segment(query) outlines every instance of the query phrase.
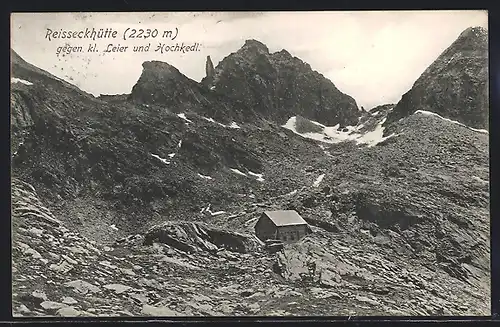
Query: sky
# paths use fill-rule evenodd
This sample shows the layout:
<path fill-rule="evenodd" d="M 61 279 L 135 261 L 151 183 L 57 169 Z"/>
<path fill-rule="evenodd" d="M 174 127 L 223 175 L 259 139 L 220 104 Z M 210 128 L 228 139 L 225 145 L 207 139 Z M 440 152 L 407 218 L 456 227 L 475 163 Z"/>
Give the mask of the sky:
<path fill-rule="evenodd" d="M 112 13 L 14 13 L 11 17 L 11 47 L 25 60 L 95 95 L 129 93 L 141 74 L 143 61 L 156 60 L 168 62 L 189 78 L 199 81 L 204 77 L 206 58 L 209 54 L 215 66 L 225 57 L 241 48 L 247 38 L 261 41 L 273 52 L 285 49 L 293 55 L 310 64 L 312 69 L 318 71 L 333 82 L 339 90 L 353 97 L 359 106 L 369 109 L 378 105 L 398 102 L 402 95 L 409 90 L 421 73 L 467 28 L 473 26 L 487 27 L 487 11 L 455 11 L 348 11 L 286 12 L 174 12 Z M 55 31 L 80 31 L 86 28 L 117 30 L 117 38 L 97 39 L 47 39 L 48 29 Z M 175 52 L 155 52 L 159 44 L 174 45 L 177 43 L 187 45 L 198 43 L 198 51 L 185 53 Z M 131 29 L 158 30 L 156 38 L 141 39 L 127 37 L 124 41 L 123 34 L 129 35 Z M 81 53 L 57 54 L 66 44 L 84 49 Z M 129 47 L 125 52 L 103 52 L 110 44 Z M 132 52 L 133 46 L 147 45 L 151 46 L 147 52 Z M 97 43 L 98 52 L 87 52 L 89 44 Z M 162 38 L 163 31 L 174 31 L 170 38 Z"/>

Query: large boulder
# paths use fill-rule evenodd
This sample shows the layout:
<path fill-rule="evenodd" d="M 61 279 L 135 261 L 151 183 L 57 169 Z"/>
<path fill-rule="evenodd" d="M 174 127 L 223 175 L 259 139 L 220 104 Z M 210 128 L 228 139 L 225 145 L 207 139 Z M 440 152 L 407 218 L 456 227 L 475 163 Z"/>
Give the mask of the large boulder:
<path fill-rule="evenodd" d="M 236 232 L 210 227 L 201 223 L 169 222 L 155 226 L 146 233 L 144 240 L 144 245 L 149 245 L 155 242 L 164 243 L 184 252 L 191 252 L 203 251 L 216 252 L 220 249 L 224 249 L 241 253 L 246 253 L 255 250 L 258 244 L 254 237 Z"/>

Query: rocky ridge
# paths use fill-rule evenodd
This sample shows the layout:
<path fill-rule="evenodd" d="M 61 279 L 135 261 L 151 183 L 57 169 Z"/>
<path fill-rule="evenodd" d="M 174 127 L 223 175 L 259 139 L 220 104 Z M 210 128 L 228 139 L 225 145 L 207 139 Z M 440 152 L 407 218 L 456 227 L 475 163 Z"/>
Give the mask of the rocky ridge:
<path fill-rule="evenodd" d="M 167 63 L 158 61 L 149 61 L 143 63 L 143 70 L 139 79 L 134 86 L 131 93 L 128 98 L 133 104 L 142 104 L 146 106 L 155 105 L 160 106 L 175 113 L 182 113 L 186 111 L 198 112 L 223 123 L 231 123 L 231 120 L 244 121 L 251 119 L 255 120 L 256 118 L 251 109 L 222 95 L 211 92 L 205 88 L 199 83 L 190 79 L 181 73 L 174 67 Z"/>
<path fill-rule="evenodd" d="M 310 65 L 295 57 L 285 50 L 270 54 L 266 46 L 257 40 L 247 40 L 241 49 L 223 59 L 215 68 L 214 75 L 201 81 L 216 93 L 224 94 L 265 116 L 279 124 L 284 124 L 289 117 L 297 114 L 309 119 L 333 126 L 338 123 L 342 126 L 355 124 L 361 114 L 354 99 L 338 90 L 333 83 L 317 72 L 312 70 Z"/>

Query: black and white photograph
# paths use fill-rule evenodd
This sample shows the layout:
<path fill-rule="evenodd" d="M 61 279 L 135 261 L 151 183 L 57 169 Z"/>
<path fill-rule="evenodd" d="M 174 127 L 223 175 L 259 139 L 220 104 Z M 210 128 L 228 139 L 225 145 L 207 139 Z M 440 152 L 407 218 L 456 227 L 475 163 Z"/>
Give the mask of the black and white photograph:
<path fill-rule="evenodd" d="M 179 317 L 396 316 L 491 316 L 488 12 L 479 10 L 425 10 L 416 11 L 353 11 L 81 12 L 11 13 L 10 92 L 12 311 L 13 317 Z"/>

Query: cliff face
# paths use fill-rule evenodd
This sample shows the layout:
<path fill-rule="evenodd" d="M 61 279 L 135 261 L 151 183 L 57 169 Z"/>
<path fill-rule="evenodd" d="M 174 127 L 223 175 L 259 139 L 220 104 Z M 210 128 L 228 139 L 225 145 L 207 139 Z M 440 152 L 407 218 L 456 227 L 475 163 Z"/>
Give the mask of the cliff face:
<path fill-rule="evenodd" d="M 241 49 L 222 60 L 215 69 L 214 76 L 204 78 L 203 83 L 216 92 L 222 93 L 244 104 L 259 113 L 279 123 L 285 123 L 288 118 L 298 115 L 329 125 L 354 125 L 361 114 L 354 99 L 338 90 L 333 83 L 317 72 L 312 70 L 310 65 L 293 56 L 285 50 L 271 54 L 265 45 L 255 40 L 247 40 Z"/>
<path fill-rule="evenodd" d="M 469 28 L 462 32 L 455 42 L 442 53 L 424 72 L 414 84 L 410 91 L 405 94 L 388 117 L 386 124 L 407 116 L 418 110 L 424 110 L 433 112 L 447 118 L 455 120 L 475 128 L 488 129 L 488 40 L 487 31 L 480 27 Z"/>
<path fill-rule="evenodd" d="M 169 104 L 192 103 L 203 103 L 207 99 L 192 91 L 198 91 L 199 87 L 196 82 L 189 79 L 172 66 L 167 63 L 158 61 L 148 61 L 143 63 L 143 71 L 139 79 L 133 88 L 130 97 L 133 101 L 145 103 L 162 103 Z"/>

